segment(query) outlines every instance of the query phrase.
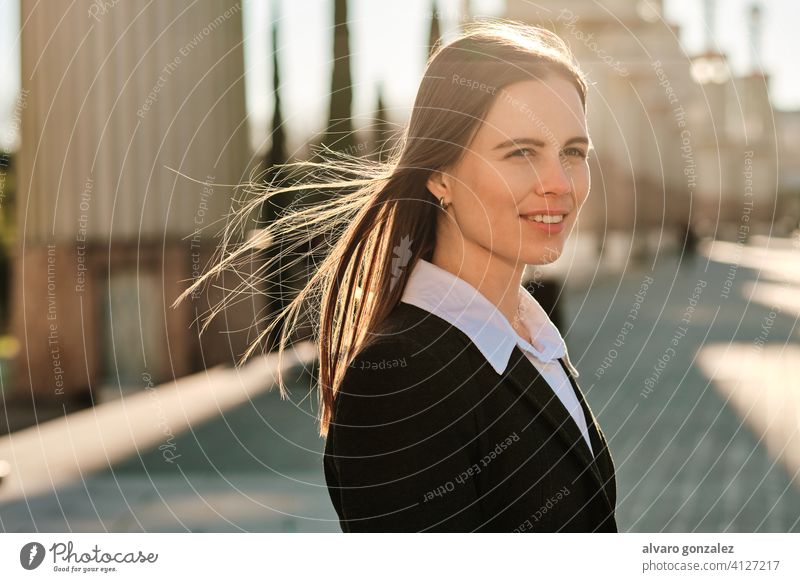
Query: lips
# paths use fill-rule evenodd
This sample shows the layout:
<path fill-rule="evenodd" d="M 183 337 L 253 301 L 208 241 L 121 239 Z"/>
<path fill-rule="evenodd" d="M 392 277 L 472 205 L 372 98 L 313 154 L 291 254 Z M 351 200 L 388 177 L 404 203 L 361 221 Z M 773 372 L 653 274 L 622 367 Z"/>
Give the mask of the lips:
<path fill-rule="evenodd" d="M 554 211 L 553 209 L 537 214 L 533 214 L 519 215 L 522 221 L 548 234 L 555 234 L 563 230 L 567 212 Z"/>
<path fill-rule="evenodd" d="M 567 210 L 562 210 L 549 208 L 547 209 L 537 210 L 520 214 L 520 216 L 524 217 L 528 217 L 538 215 L 565 215 L 570 212 Z"/>
<path fill-rule="evenodd" d="M 542 224 L 559 224 L 563 222 L 569 212 L 567 211 L 550 208 L 545 210 L 521 214 L 520 217 L 525 220 Z"/>

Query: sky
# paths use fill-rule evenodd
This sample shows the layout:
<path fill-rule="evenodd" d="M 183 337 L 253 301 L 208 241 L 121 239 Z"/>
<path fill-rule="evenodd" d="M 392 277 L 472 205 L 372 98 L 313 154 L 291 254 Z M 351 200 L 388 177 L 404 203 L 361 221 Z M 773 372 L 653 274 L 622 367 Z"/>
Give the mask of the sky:
<path fill-rule="evenodd" d="M 282 85 L 281 92 L 291 148 L 298 147 L 306 136 L 321 129 L 327 115 L 330 67 L 332 0 L 243 0 L 247 105 L 251 123 L 251 141 L 254 147 L 264 147 L 263 137 L 267 129 L 272 105 L 270 24 L 273 17 L 281 18 L 278 46 Z M 354 116 L 365 120 L 372 116 L 375 108 L 377 84 L 382 84 L 390 118 L 398 123 L 407 118 L 425 62 L 431 0 L 350 0 L 352 70 L 354 85 Z M 779 109 L 800 109 L 800 87 L 794 55 L 800 54 L 800 37 L 795 29 L 800 19 L 800 3 L 796 0 L 761 0 L 763 26 L 761 54 L 763 68 L 770 74 L 773 105 Z M 19 21 L 18 0 L 0 0 L 0 149 L 15 144 L 12 118 L 14 103 L 19 90 Z M 747 13 L 754 0 L 718 0 L 713 37 L 719 49 L 728 54 L 734 73 L 747 73 L 753 60 L 747 27 Z M 664 18 L 680 27 L 680 41 L 688 55 L 695 54 L 704 48 L 706 32 L 702 0 L 664 0 Z M 444 38 L 457 32 L 460 0 L 437 0 Z M 502 16 L 505 0 L 472 0 L 472 11 L 479 15 Z"/>

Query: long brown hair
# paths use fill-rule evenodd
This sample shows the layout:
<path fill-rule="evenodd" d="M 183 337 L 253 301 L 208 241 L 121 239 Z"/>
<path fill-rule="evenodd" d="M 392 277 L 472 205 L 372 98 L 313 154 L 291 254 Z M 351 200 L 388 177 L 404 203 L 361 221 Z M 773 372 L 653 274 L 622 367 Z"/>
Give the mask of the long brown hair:
<path fill-rule="evenodd" d="M 214 276 L 245 261 L 257 250 L 280 240 L 282 253 L 292 253 L 310 241 L 333 240 L 309 281 L 248 348 L 241 361 L 248 359 L 281 318 L 279 361 L 303 309 L 312 310 L 313 338 L 319 350 L 319 435 L 327 436 L 333 403 L 346 368 L 399 301 L 412 267 L 420 257 L 431 260 L 435 246 L 439 203 L 425 185 L 432 172 L 445 170 L 460 159 L 500 89 L 513 83 L 559 75 L 573 82 L 586 109 L 587 83 L 564 42 L 548 30 L 508 20 L 482 20 L 466 24 L 456 39 L 436 47 L 428 60 L 408 125 L 384 162 L 328 151 L 330 155 L 321 162 L 307 161 L 281 165 L 290 172 L 301 166 L 307 178 L 290 186 L 253 186 L 249 191 L 257 195 L 233 216 L 216 256 L 220 259 L 174 302 L 173 307 Z M 318 204 L 307 206 L 295 205 L 244 243 L 233 245 L 231 234 L 269 198 L 289 191 L 299 195 L 332 188 L 336 195 Z M 207 319 L 200 333 L 215 315 L 225 307 L 224 301 Z M 253 288 L 254 277 L 248 277 L 239 286 Z M 279 257 L 275 256 L 259 269 L 268 270 Z M 283 380 L 279 377 L 281 396 L 287 396 Z"/>

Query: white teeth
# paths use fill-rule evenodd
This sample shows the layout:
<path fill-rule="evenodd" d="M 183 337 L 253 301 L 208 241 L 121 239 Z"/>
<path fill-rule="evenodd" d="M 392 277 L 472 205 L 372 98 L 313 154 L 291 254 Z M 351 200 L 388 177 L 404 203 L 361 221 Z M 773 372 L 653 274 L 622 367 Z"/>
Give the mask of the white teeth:
<path fill-rule="evenodd" d="M 551 224 L 554 223 L 560 223 L 563 219 L 563 215 L 534 215 L 526 217 L 529 220 Z"/>

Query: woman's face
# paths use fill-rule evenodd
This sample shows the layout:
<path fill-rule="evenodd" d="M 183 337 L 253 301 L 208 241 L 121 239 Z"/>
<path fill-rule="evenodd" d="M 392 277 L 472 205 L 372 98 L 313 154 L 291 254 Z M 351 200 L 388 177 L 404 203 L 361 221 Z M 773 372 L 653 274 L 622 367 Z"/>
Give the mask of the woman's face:
<path fill-rule="evenodd" d="M 493 103 L 468 148 L 455 166 L 431 177 L 428 188 L 437 196 L 453 203 L 448 210 L 449 219 L 443 221 L 441 236 L 450 243 L 457 223 L 465 253 L 482 248 L 511 265 L 551 263 L 561 255 L 564 243 L 576 221 L 579 210 L 590 192 L 590 178 L 587 157 L 589 142 L 585 116 L 578 91 L 570 81 L 557 76 L 544 79 L 518 82 L 497 91 Z"/>

